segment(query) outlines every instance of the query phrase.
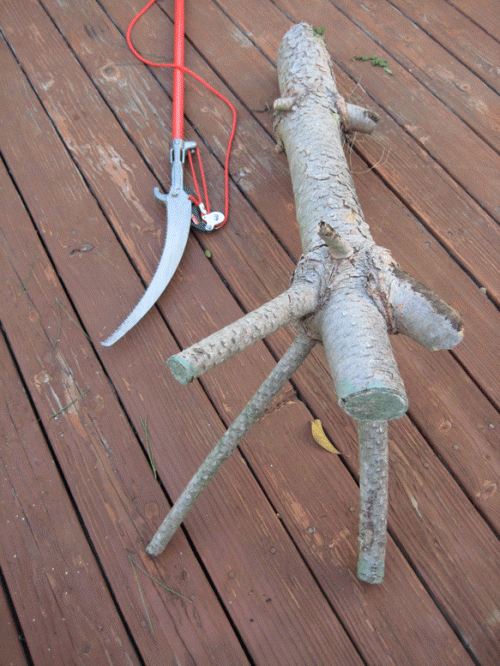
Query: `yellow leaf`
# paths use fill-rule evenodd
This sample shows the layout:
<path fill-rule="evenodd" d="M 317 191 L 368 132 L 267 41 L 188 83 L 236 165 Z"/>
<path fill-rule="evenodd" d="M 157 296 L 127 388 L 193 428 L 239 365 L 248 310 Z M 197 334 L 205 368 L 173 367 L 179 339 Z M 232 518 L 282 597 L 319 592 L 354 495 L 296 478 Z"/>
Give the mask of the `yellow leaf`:
<path fill-rule="evenodd" d="M 323 448 L 332 453 L 339 455 L 342 454 L 331 443 L 325 434 L 322 425 L 321 420 L 318 419 L 311 422 L 311 429 L 314 440 Z"/>

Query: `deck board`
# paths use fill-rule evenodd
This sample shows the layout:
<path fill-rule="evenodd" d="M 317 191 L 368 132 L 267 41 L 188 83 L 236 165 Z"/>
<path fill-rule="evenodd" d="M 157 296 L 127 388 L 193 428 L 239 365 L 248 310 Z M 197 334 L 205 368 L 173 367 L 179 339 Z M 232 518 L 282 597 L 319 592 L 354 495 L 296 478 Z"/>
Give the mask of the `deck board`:
<path fill-rule="evenodd" d="M 496 666 L 500 655 L 500 543 L 499 287 L 500 248 L 497 135 L 499 100 L 490 63 L 496 62 L 498 43 L 480 30 L 489 3 L 470 3 L 469 17 L 445 0 L 430 3 L 429 25 L 415 15 L 411 0 L 363 4 L 342 0 L 299 6 L 287 0 L 242 3 L 226 0 L 186 3 L 187 64 L 235 102 L 240 119 L 230 171 L 231 219 L 225 230 L 209 236 L 191 235 L 182 264 L 156 308 L 114 348 L 104 349 L 98 344 L 129 312 L 153 274 L 162 243 L 164 211 L 151 196 L 155 184 L 168 189 L 171 71 L 149 71 L 128 52 L 123 33 L 143 0 L 82 0 L 64 5 L 54 0 L 6 0 L 0 10 L 1 152 L 7 170 L 2 170 L 2 265 L 6 287 L 0 295 L 3 342 L 5 426 L 11 410 L 29 425 L 15 432 L 25 471 L 44 458 L 44 474 L 15 492 L 28 498 L 46 490 L 67 519 L 53 511 L 46 527 L 26 532 L 20 552 L 18 532 L 5 525 L 0 538 L 0 566 L 33 664 L 53 664 L 46 646 L 60 651 L 56 663 L 288 664 L 369 665 L 435 664 Z M 286 158 L 275 153 L 271 117 L 264 109 L 278 93 L 274 63 L 279 40 L 295 19 L 324 25 L 341 90 L 353 101 L 369 105 L 382 116 L 375 136 L 356 140 L 348 156 L 363 209 L 376 241 L 390 248 L 402 265 L 464 313 L 467 336 L 456 350 L 433 355 L 402 338 L 393 341 L 410 400 L 409 415 L 391 425 L 391 489 L 386 580 L 382 586 L 367 586 L 356 580 L 358 478 L 355 428 L 336 404 L 323 352 L 317 349 L 209 487 L 162 558 L 149 560 L 143 549 L 170 502 L 291 341 L 292 330 L 283 329 L 189 387 L 177 386 L 164 366 L 169 356 L 279 293 L 286 286 L 300 247 Z M 230 128 L 228 111 L 189 78 L 186 82 L 186 135 L 206 144 L 204 162 L 215 206 L 223 197 L 222 165 Z M 173 1 L 154 6 L 137 27 L 133 38 L 140 50 L 157 60 L 171 58 Z M 320 417 L 342 456 L 330 456 L 311 442 L 309 421 Z M 46 530 L 44 561 L 57 563 L 52 595 L 40 573 L 46 566 L 32 555 Z M 351 59 L 354 54 L 386 53 L 395 76 Z M 471 48 L 456 54 L 450 41 L 457 30 L 468 45 L 484 33 L 476 70 Z M 65 631 L 53 628 L 60 619 L 65 590 L 74 602 Z M 3 484 L 1 497 L 7 517 L 13 515 L 16 498 Z M 31 623 L 28 595 L 39 595 L 39 622 Z M 145 419 L 158 473 L 155 480 L 146 450 Z M 79 582 L 75 551 L 87 562 L 85 584 Z M 24 658 L 15 630 L 8 639 L 20 664 Z M 136 567 L 134 563 L 175 591 L 167 592 Z M 64 587 L 63 568 L 77 581 Z M 449 28 L 435 34 L 439 20 Z M 13 448 L 2 451 L 4 465 Z"/>
<path fill-rule="evenodd" d="M 498 63 L 500 59 L 500 44 L 472 21 L 446 2 L 440 0 L 426 3 L 424 12 L 422 6 L 414 0 L 394 0 L 393 4 L 446 49 L 458 60 L 498 93 L 500 90 L 498 74 Z M 463 92 L 468 93 L 467 88 Z M 482 2 L 483 8 L 486 3 Z"/>
<path fill-rule="evenodd" d="M 6 666 L 28 666 L 28 664 L 22 644 L 21 637 L 18 632 L 17 625 L 3 587 L 2 588 L 0 598 L 0 612 L 3 619 L 0 630 L 0 662 Z"/>

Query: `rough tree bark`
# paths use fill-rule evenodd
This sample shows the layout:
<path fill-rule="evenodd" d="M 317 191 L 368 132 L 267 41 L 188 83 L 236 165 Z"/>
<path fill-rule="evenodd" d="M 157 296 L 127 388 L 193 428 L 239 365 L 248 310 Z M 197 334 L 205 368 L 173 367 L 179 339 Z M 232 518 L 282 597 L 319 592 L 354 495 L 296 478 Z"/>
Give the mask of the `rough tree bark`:
<path fill-rule="evenodd" d="M 169 359 L 168 364 L 175 377 L 182 383 L 187 383 L 287 323 L 295 320 L 302 333 L 299 339 L 303 345 L 304 336 L 323 343 L 339 404 L 357 422 L 360 451 L 360 551 L 357 574 L 364 582 L 382 583 L 384 568 L 388 491 L 387 421 L 402 417 L 409 405 L 387 334 L 403 333 L 431 350 L 448 349 L 459 343 L 463 335 L 461 316 L 434 293 L 402 271 L 386 249 L 376 245 L 362 214 L 343 150 L 345 133 L 353 130 L 371 132 L 379 118 L 372 112 L 346 103 L 337 90 L 331 62 L 323 39 L 307 23 L 292 26 L 283 38 L 277 57 L 280 97 L 275 103 L 275 129 L 279 145 L 286 151 L 290 169 L 303 252 L 292 277 L 290 290 L 219 332 Z M 171 535 L 193 502 L 175 514 L 175 523 L 167 518 L 149 548 L 150 554 L 160 554 L 166 543 L 159 532 Z M 207 478 L 208 463 L 204 463 L 191 482 L 188 495 L 195 499 L 219 467 L 212 462 Z M 203 485 L 196 485 L 196 478 L 203 479 Z M 233 436 L 230 450 L 237 444 Z"/>

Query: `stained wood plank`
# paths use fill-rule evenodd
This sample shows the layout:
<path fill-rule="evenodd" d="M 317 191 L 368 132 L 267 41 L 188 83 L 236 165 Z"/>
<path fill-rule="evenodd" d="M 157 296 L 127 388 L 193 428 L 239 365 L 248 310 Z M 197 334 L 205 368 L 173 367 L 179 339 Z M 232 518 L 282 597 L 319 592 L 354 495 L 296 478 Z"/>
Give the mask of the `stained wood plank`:
<path fill-rule="evenodd" d="M 17 198 L 6 219 L 17 221 L 4 226 L 2 268 L 9 281 L 1 296 L 3 323 L 68 484 L 73 489 L 75 500 L 123 614 L 145 661 L 179 660 L 183 663 L 216 664 L 221 657 L 229 662 L 246 664 L 247 660 L 222 608 L 185 538 L 179 535 L 177 549 L 161 561 L 152 562 L 144 553 L 145 544 L 152 533 L 165 504 L 164 494 L 153 477 L 149 462 L 117 401 L 114 390 L 92 350 L 44 252 L 36 232 Z M 85 259 L 99 253 L 99 260 L 106 261 L 106 247 L 89 227 L 105 227 L 97 205 L 79 176 L 42 110 L 21 78 L 14 78 L 15 63 L 2 54 L 2 73 L 11 84 L 9 89 L 15 100 L 22 102 L 25 137 L 37 146 L 28 189 L 34 202 L 35 218 L 64 256 L 66 269 L 79 283 L 91 317 L 95 308 L 92 299 L 93 291 L 82 282 L 81 266 Z M 85 220 L 84 240 L 97 250 L 71 253 L 82 244 L 75 225 Z M 17 275 L 25 277 L 34 258 L 33 273 L 22 294 Z M 138 570 L 133 561 L 155 579 L 181 595 L 166 590 Z M 77 576 L 77 564 L 67 555 L 67 571 Z M 123 639 L 121 651 L 114 663 L 126 663 Z M 74 400 L 75 404 L 56 418 L 50 417 Z M 144 419 L 149 414 L 147 405 L 136 405 Z M 67 201 L 71 201 L 72 219 L 67 216 Z M 27 603 L 26 613 L 32 613 L 33 605 Z M 68 223 L 65 229 L 60 223 L 61 217 Z M 138 417 L 136 432 L 142 432 Z M 51 140 L 60 145 L 55 151 Z M 89 394 L 79 398 L 89 388 Z"/>
<path fill-rule="evenodd" d="M 17 628 L 3 587 L 0 590 L 0 617 L 2 617 L 2 621 L 0 625 L 0 662 L 5 666 L 27 666 L 28 663 L 21 643 L 21 638 L 18 634 Z"/>
<path fill-rule="evenodd" d="M 295 584 L 294 587 L 294 595 L 297 599 L 297 594 L 298 592 L 296 588 L 297 588 L 297 584 Z M 293 569 L 290 564 L 288 564 L 287 569 L 290 573 Z M 239 574 L 238 580 L 241 580 L 243 574 Z M 279 541 L 275 538 L 273 538 L 273 543 Z M 313 616 L 315 617 L 315 621 L 317 622 L 317 613 Z M 253 573 L 252 572 L 252 576 L 253 580 L 255 578 L 255 574 Z M 240 556 L 237 560 L 237 561 L 241 561 L 241 557 Z M 252 506 L 255 506 L 255 502 L 252 502 Z M 232 525 L 230 526 L 234 527 L 236 530 L 236 526 Z M 289 645 L 287 649 L 290 649 Z M 309 594 L 310 596 L 310 592 L 309 590 Z"/>
<path fill-rule="evenodd" d="M 500 148 L 500 100 L 498 94 L 492 90 L 451 54 L 402 13 L 391 3 L 387 1 L 358 4 L 348 0 L 335 0 L 335 6 L 347 16 L 353 23 L 367 33 L 374 42 L 374 49 L 382 47 L 390 56 L 389 63 L 396 61 L 428 90 L 459 117 L 483 140 L 497 152 Z M 360 79 L 371 78 L 373 67 L 368 63 L 358 62 L 356 70 Z M 415 104 L 419 103 L 421 99 L 415 98 Z M 428 113 L 434 113 L 431 107 Z M 469 163 L 473 159 L 469 155 Z"/>
<path fill-rule="evenodd" d="M 491 35 L 497 39 L 500 39 L 500 21 L 497 3 L 493 0 L 470 0 L 470 2 L 466 0 L 447 0 L 445 1 L 457 8 L 483 29 L 486 33 Z"/>
<path fill-rule="evenodd" d="M 280 523 L 241 459 L 237 457 L 191 519 L 191 532 L 215 583 L 256 661 L 262 663 L 307 663 L 308 658 L 324 663 L 333 650 L 345 664 L 361 664 L 357 652 L 290 542 Z M 158 569 L 157 578 L 169 581 L 168 571 L 177 571 L 176 588 L 196 595 L 197 626 L 205 641 L 201 647 L 193 643 L 189 623 L 182 610 L 175 612 L 184 638 L 199 663 L 210 661 L 201 648 L 208 648 L 213 659 L 214 644 L 222 643 L 217 656 L 225 649 L 229 663 L 244 663 L 244 658 L 230 642 L 230 633 L 218 635 L 217 617 L 207 618 L 202 607 L 205 583 L 197 580 L 195 566 L 185 562 L 190 552 L 179 533 L 170 555 L 153 563 L 136 550 L 144 547 L 143 530 L 152 531 L 151 520 L 158 516 L 157 488 L 144 468 L 146 464 L 143 452 L 138 456 L 128 434 L 120 433 L 120 423 L 110 414 L 114 401 L 105 382 L 92 371 L 92 357 L 86 351 L 71 362 L 84 376 L 92 375 L 92 393 L 101 396 L 98 414 L 93 404 L 80 404 L 79 423 L 90 441 L 92 454 L 101 456 L 96 469 L 105 468 L 105 476 L 113 479 L 111 487 L 95 478 L 96 471 L 82 476 L 92 487 L 99 483 L 99 493 L 119 491 L 122 508 L 109 496 L 82 512 L 90 530 L 99 539 L 99 548 L 112 550 L 113 561 L 106 552 L 100 553 L 124 613 L 128 618 L 132 608 L 126 594 L 135 591 L 132 583 L 123 591 L 117 586 L 116 579 L 133 572 L 124 555 L 133 553 L 144 569 Z M 165 385 L 165 359 L 176 347 L 158 316 L 154 338 L 163 342 L 154 354 L 145 345 L 148 363 L 128 353 L 115 355 L 108 369 L 139 432 L 141 417 L 147 409 L 150 435 L 155 446 L 158 470 L 167 487 L 177 495 L 206 448 L 206 442 L 222 432 L 220 422 L 200 389 L 177 406 L 176 391 Z M 67 265 L 68 249 L 52 239 L 55 229 L 59 237 L 70 238 L 73 221 L 57 212 L 52 191 L 54 182 L 58 183 L 60 192 L 68 191 L 68 176 L 73 182 L 71 189 L 78 202 L 85 198 L 83 181 L 75 184 L 70 163 L 61 145 L 59 152 L 45 142 L 46 152 L 60 160 L 60 172 L 56 175 L 39 164 L 36 195 L 25 192 L 32 212 L 66 276 L 84 321 L 95 332 L 93 305 L 88 298 L 94 286 L 87 283 L 82 290 L 80 270 L 72 280 Z M 144 634 L 149 630 L 129 618 L 134 634 L 144 654 L 153 654 L 161 640 L 171 643 L 160 647 L 177 652 L 177 639 L 155 590 L 152 585 L 142 589 L 154 628 L 155 642 L 151 647 Z M 232 578 L 221 562 L 221 545 L 228 562 L 230 558 L 241 567 L 241 592 L 238 596 L 227 582 Z M 109 275 L 118 272 L 124 280 L 121 289 L 130 281 L 132 269 L 120 267 L 120 256 L 126 261 L 117 243 L 118 253 L 109 269 Z M 75 443 L 68 462 L 61 461 L 69 477 L 71 468 L 94 469 L 90 461 L 79 464 L 72 459 L 81 448 Z M 269 557 L 268 538 L 281 545 L 283 558 Z M 59 140 L 39 115 L 45 141 Z M 104 259 L 88 252 L 73 255 L 99 265 Z M 71 356 L 71 340 L 64 339 L 62 330 L 58 347 Z M 163 421 L 164 395 L 172 402 L 169 420 Z M 102 219 L 95 219 L 93 231 L 110 234 Z M 260 529 L 249 530 L 248 521 L 255 522 L 257 516 Z M 31 108 L 23 120 L 29 125 L 34 115 Z M 90 235 L 99 249 L 107 244 Z M 25 125 L 23 134 L 33 137 L 33 130 Z M 88 428 L 89 419 L 97 432 L 97 439 Z M 219 543 L 219 550 L 210 544 L 215 537 Z M 86 346 L 77 335 L 79 349 Z M 67 422 L 62 418 L 58 427 L 63 429 Z M 103 295 L 103 281 L 96 294 Z M 31 378 L 34 370 L 28 369 L 25 374 Z M 93 500 L 84 492 L 85 503 Z M 110 507 L 104 513 L 100 506 Z M 97 534 L 96 520 L 101 524 Z M 174 597 L 174 603 L 185 605 Z M 87 215 L 88 226 L 93 216 Z M 259 623 L 251 622 L 257 615 Z M 23 99 L 26 109 L 29 99 Z M 184 611 L 190 613 L 189 603 Z"/>
<path fill-rule="evenodd" d="M 397 341 L 396 350 L 400 351 L 400 345 L 405 347 L 405 353 L 398 356 L 403 374 L 413 380 L 407 383 L 411 408 L 410 413 L 419 429 L 432 444 L 434 449 L 466 490 L 469 498 L 488 519 L 498 533 L 500 532 L 500 499 L 498 491 L 500 475 L 498 449 L 500 422 L 498 411 L 484 397 L 473 382 L 462 374 L 457 366 L 448 356 L 424 353 L 402 339 Z M 458 386 L 459 390 L 451 392 L 446 388 L 450 386 Z M 414 358 L 410 368 L 407 362 L 408 354 Z M 420 401 L 417 396 L 426 394 L 426 401 Z"/>
<path fill-rule="evenodd" d="M 212 297 L 215 302 L 220 303 L 219 308 L 225 309 L 226 300 L 222 298 L 218 301 L 218 291 L 213 289 L 212 281 L 213 275 L 212 271 L 208 262 L 204 261 L 201 253 L 196 250 L 196 246 L 191 244 L 187 259 L 193 262 L 191 267 L 180 275 L 181 279 L 173 286 L 175 297 L 178 298 L 180 303 L 185 303 L 187 295 L 194 294 L 192 308 L 187 307 L 187 310 L 191 310 L 188 317 L 185 317 L 182 322 L 179 317 L 176 327 L 185 337 L 191 336 L 195 339 L 200 336 L 196 335 L 203 327 L 212 325 L 217 326 L 220 320 L 217 311 L 208 313 L 203 308 L 209 301 L 208 296 L 212 291 Z M 295 512 L 291 512 L 287 517 L 287 523 L 288 529 L 292 532 L 295 530 L 297 534 L 297 542 L 303 541 L 306 545 L 304 551 L 312 551 L 318 545 L 317 540 L 314 536 L 315 532 L 307 532 L 308 527 L 313 527 L 321 516 L 317 516 L 313 513 L 313 518 L 309 520 L 306 527 L 303 520 L 301 510 L 305 507 L 309 508 L 309 503 L 307 494 L 310 488 L 304 482 L 303 487 L 298 495 L 302 503 L 298 508 L 295 504 Z M 405 476 L 406 464 L 406 451 L 402 459 L 399 452 L 396 460 L 401 459 L 404 464 L 398 465 L 403 469 L 398 469 L 396 478 L 398 483 L 401 481 L 400 491 L 403 505 L 407 511 L 410 518 L 416 513 L 414 503 L 416 500 L 420 513 L 426 517 L 426 530 L 431 524 L 431 518 L 436 502 L 435 498 L 431 498 L 428 502 L 423 501 L 421 495 L 415 493 L 408 495 L 408 487 L 413 492 L 413 486 L 408 484 L 408 480 Z M 373 646 L 374 636 L 367 631 L 363 639 L 364 640 L 363 649 L 365 654 L 370 654 L 369 660 L 371 658 L 375 664 L 377 659 L 389 659 L 388 655 L 384 656 L 383 648 L 389 644 L 383 643 L 390 634 L 390 629 L 394 630 L 396 626 L 396 620 L 392 617 L 388 620 L 384 618 L 385 610 L 381 611 L 382 619 L 375 614 L 376 603 L 374 602 L 369 604 L 368 619 L 369 622 L 376 622 L 377 626 L 387 627 L 387 634 L 385 627 L 382 633 L 378 643 Z M 218 385 L 217 389 L 219 393 L 221 405 L 227 408 L 230 413 L 234 411 L 238 402 L 243 398 L 243 391 L 235 390 L 238 380 L 238 374 L 241 375 L 240 365 L 233 365 L 232 375 L 228 370 L 228 374 L 224 374 L 224 370 L 215 380 L 207 380 L 207 384 L 212 381 L 212 385 Z M 478 629 L 475 625 L 478 617 L 482 617 L 484 612 L 486 617 L 489 606 L 474 611 L 476 614 L 468 624 L 462 616 L 463 612 L 463 608 L 459 610 L 453 619 L 454 623 L 458 619 L 463 638 L 468 640 L 472 634 L 474 649 L 477 649 L 477 644 L 482 639 L 477 635 Z M 364 607 L 366 598 L 362 604 L 354 605 L 354 610 L 348 605 L 348 610 L 345 615 L 351 614 L 351 620 L 343 620 L 350 629 L 352 634 L 358 630 L 362 636 L 364 630 L 359 630 L 360 620 L 360 609 Z M 426 572 L 426 576 L 431 579 L 431 587 L 434 583 L 434 579 L 438 580 L 443 568 L 445 564 L 440 557 L 440 553 L 437 551 L 437 557 L 430 564 Z M 449 629 L 445 629 L 445 635 L 453 657 L 458 663 L 462 663 L 459 659 L 467 659 L 459 645 L 450 638 Z M 349 544 L 350 550 L 347 556 L 341 547 L 338 556 L 342 561 L 341 567 L 345 565 L 345 561 L 352 557 L 354 552 L 353 542 L 355 545 L 355 539 L 352 538 L 355 533 L 355 527 L 347 536 L 341 538 Z M 136 366 L 134 368 L 135 373 L 126 375 L 126 381 L 129 381 L 132 376 L 135 385 L 147 385 L 149 378 L 142 368 Z M 251 366 L 255 365 L 262 368 L 271 361 L 261 349 L 256 351 L 254 356 L 250 356 L 248 361 Z M 241 278 L 236 278 L 239 280 L 238 285 L 238 293 L 244 294 L 245 287 L 249 292 L 246 298 L 247 303 L 255 299 L 255 291 L 248 282 Z M 418 461 L 418 456 L 423 454 L 424 449 L 421 449 L 421 445 L 420 440 L 416 439 L 414 431 L 410 429 L 407 434 L 409 441 L 416 441 L 415 449 L 416 453 L 413 453 L 409 464 L 412 465 L 414 460 Z M 456 489 L 449 480 L 446 483 L 447 491 L 452 499 L 448 499 L 445 504 L 445 514 L 459 495 L 456 494 Z M 238 590 L 246 589 L 249 583 L 248 579 L 242 578 L 239 570 L 231 569 L 231 573 L 235 573 L 234 578 L 228 575 L 227 578 L 231 580 L 237 579 L 239 585 Z M 284 479 L 288 479 L 288 469 L 289 465 L 286 465 L 281 461 L 282 455 L 277 463 L 278 467 L 275 468 L 275 475 Z M 239 619 L 242 627 L 244 623 L 240 620 L 248 610 L 252 610 L 239 593 L 238 598 L 239 611 L 241 616 Z M 342 582 L 345 581 L 345 570 L 338 573 L 340 580 L 338 584 L 330 594 L 330 598 L 336 600 L 337 589 L 342 589 Z M 325 580 L 330 580 L 331 572 L 331 562 L 328 562 L 323 568 L 319 568 L 321 575 L 325 576 Z M 280 496 L 279 490 L 275 481 L 268 483 L 267 488 L 269 493 Z M 437 483 L 441 473 L 439 464 L 435 469 L 433 464 L 432 474 L 438 476 L 433 476 L 432 487 Z M 278 410 L 276 413 L 276 426 L 273 426 L 276 433 L 281 433 L 283 428 Z M 186 430 L 180 427 L 174 432 L 180 442 L 184 440 Z M 426 548 L 432 549 L 436 547 L 431 540 L 436 536 L 432 532 L 432 538 L 425 537 Z M 416 474 L 412 479 L 411 483 L 416 484 L 417 489 L 423 487 L 422 481 Z M 117 201 L 113 197 L 109 197 L 109 210 L 113 210 L 117 208 Z M 202 285 L 203 289 L 200 289 L 200 285 L 190 280 L 192 274 L 200 277 L 203 283 Z M 487 645 L 483 650 L 488 660 L 492 643 L 487 637 Z M 324 400 L 324 393 L 318 396 L 318 406 L 325 411 Z M 153 372 L 158 378 L 161 374 L 160 364 L 156 365 L 152 364 Z M 161 330 L 156 323 L 148 333 L 155 335 L 160 335 L 159 331 Z M 144 393 L 139 390 L 142 400 L 147 400 L 152 398 L 151 391 Z M 220 256 L 221 265 L 228 264 L 228 257 L 225 251 Z M 301 444 L 295 443 L 293 439 L 287 437 L 286 441 L 290 442 L 290 448 L 296 449 Z M 238 534 L 238 525 L 231 524 L 229 528 L 230 534 Z M 67 141 L 71 146 L 71 139 L 74 133 L 74 126 L 67 133 Z M 259 279 L 263 282 L 263 278 L 267 275 L 266 270 L 262 270 L 254 273 L 259 275 Z M 59 255 L 61 259 L 59 263 L 61 269 L 68 270 L 64 265 L 63 252 L 61 251 Z M 284 489 L 288 492 L 296 490 L 291 482 L 288 487 L 285 480 Z M 138 411 L 136 405 L 134 419 L 136 427 L 140 427 L 140 423 L 137 417 Z M 145 275 L 147 276 L 149 271 L 154 267 L 154 258 L 151 264 L 146 265 L 146 271 Z M 233 280 L 233 274 L 237 276 L 238 272 L 232 266 L 228 273 Z M 304 416 L 299 412 L 297 418 L 297 424 L 304 423 Z M 161 432 L 164 428 L 160 422 L 155 424 L 156 432 Z M 267 607 L 262 603 L 253 607 L 262 612 Z M 394 568 L 397 577 L 406 572 L 404 566 L 402 570 Z M 279 338 L 275 348 L 279 348 L 286 336 L 283 336 Z M 394 566 L 401 566 L 402 561 L 399 554 L 395 554 L 395 559 L 399 564 Z M 338 521 L 341 526 L 335 534 L 340 534 L 342 527 L 342 522 L 343 517 L 341 514 Z M 279 280 L 283 278 L 280 268 L 276 273 L 275 279 Z M 429 607 L 429 600 L 421 602 L 425 605 L 422 607 L 427 609 L 432 608 L 432 603 Z M 352 426 L 350 432 L 348 423 L 344 429 L 349 434 L 349 438 L 352 438 Z M 398 431 L 398 441 L 405 441 L 401 439 L 406 431 Z M 258 284 L 258 290 L 264 292 L 267 287 L 263 284 Z M 196 433 L 196 425 L 189 424 L 190 432 Z M 235 471 L 232 469 L 228 476 L 230 485 Z M 412 558 L 419 561 L 420 555 L 417 558 L 415 554 L 420 552 L 416 550 L 412 552 Z M 462 575 L 464 566 L 461 562 L 457 564 L 461 573 L 457 575 Z M 238 477 L 237 485 L 242 483 L 241 487 L 245 487 L 245 481 Z M 183 395 L 181 399 L 176 397 L 179 401 L 179 408 L 182 408 L 182 401 L 186 402 Z M 139 336 L 134 339 L 139 343 L 143 343 L 144 337 Z M 245 630 L 245 636 L 252 634 L 252 630 L 247 627 Z M 273 547 L 275 547 L 275 535 L 278 533 L 272 532 Z M 221 575 L 220 580 L 220 584 L 223 588 L 225 578 Z M 174 315 L 167 309 L 169 319 L 173 320 Z M 190 326 L 191 330 L 186 333 L 185 328 L 188 321 Z M 233 491 L 233 487 L 228 487 L 228 495 L 230 496 Z M 214 246 L 216 253 L 218 246 L 216 240 L 213 240 Z M 91 319 L 92 315 L 85 311 L 87 320 Z M 493 552 L 488 544 L 486 552 L 491 554 Z M 422 625 L 423 636 L 428 636 L 425 632 L 425 625 Z M 133 346 L 129 346 L 126 351 L 125 355 L 130 352 Z M 342 422 L 334 427 L 342 430 Z M 113 299 L 109 298 L 107 302 L 110 308 Z M 232 308 L 228 315 L 232 316 L 234 309 L 234 302 Z M 18 172 L 22 174 L 22 167 L 18 164 Z M 247 515 L 243 512 L 238 514 L 238 518 Z M 257 467 L 261 467 L 265 469 L 263 465 L 259 463 L 257 458 Z M 326 506 L 326 500 L 321 499 L 322 506 Z M 249 230 L 245 235 L 251 238 L 251 231 Z M 141 287 L 137 286 L 136 292 L 141 293 Z M 79 259 L 85 260 L 89 258 L 83 255 Z M 245 219 L 252 220 L 252 216 L 249 214 Z M 404 531 L 406 527 L 402 525 L 398 528 Z M 125 379 L 125 375 L 124 373 L 117 375 Z M 446 546 L 446 538 L 440 542 Z M 329 534 L 331 528 L 327 527 L 326 534 Z M 64 127 L 64 123 L 59 122 L 59 127 Z M 477 549 L 473 557 L 478 558 Z M 235 594 L 235 589 L 233 586 L 232 591 L 233 597 Z M 416 655 L 412 654 L 411 659 L 416 659 Z M 413 577 L 411 580 L 411 585 L 415 584 Z M 417 596 L 423 592 L 419 588 Z M 255 617 L 251 616 L 254 622 L 249 624 L 255 624 Z M 127 215 L 130 215 L 130 211 L 125 209 Z M 45 207 L 48 202 L 46 198 L 44 202 Z M 130 216 L 130 220 L 135 220 L 134 216 Z M 303 444 L 305 440 L 301 439 L 299 443 Z M 447 599 L 448 607 L 452 603 Z M 214 536 L 217 544 L 218 542 L 218 537 Z M 429 617 L 423 613 L 422 618 Z M 254 496 L 250 494 L 251 499 L 253 502 Z M 327 384 L 319 384 L 323 388 Z M 439 590 L 439 594 L 443 594 L 443 590 Z M 309 553 L 310 562 L 313 558 Z M 434 626 L 435 619 L 430 623 Z M 63 116 L 66 121 L 69 116 Z M 454 546 L 452 550 L 454 552 L 457 546 Z M 494 613 L 488 617 L 494 618 Z M 57 110 L 57 103 L 53 106 Z M 153 385 L 153 392 L 157 389 Z M 353 591 L 349 585 L 349 592 Z M 256 642 L 258 638 L 251 639 Z M 190 441 L 187 446 L 192 446 Z M 240 559 L 235 560 L 240 564 Z M 125 161 L 120 164 L 128 164 Z M 238 209 L 242 204 L 238 203 Z M 139 227 L 139 221 L 135 224 Z M 81 244 L 73 247 L 81 247 Z M 284 266 L 286 262 L 280 262 Z M 263 261 L 262 263 L 263 269 L 265 268 Z M 193 318 L 193 312 L 197 314 Z M 449 594 L 453 597 L 453 591 Z M 115 293 L 111 296 L 116 298 Z M 342 436 L 345 437 L 345 434 L 340 436 L 341 441 Z M 209 520 L 206 524 L 208 529 Z M 11 152 L 9 157 L 13 158 Z M 229 594 L 227 598 L 232 599 Z M 153 248 L 153 255 L 156 248 Z M 240 248 L 239 253 L 243 254 Z M 285 507 L 289 506 L 284 502 Z M 415 526 L 412 524 L 412 531 Z M 236 557 L 238 558 L 240 554 L 239 552 Z M 164 133 L 168 136 L 168 131 Z M 141 196 L 140 201 L 144 201 Z M 94 325 L 94 330 L 98 330 Z M 344 526 L 347 521 L 343 521 Z M 318 552 L 322 552 L 320 547 Z M 398 588 L 399 592 L 403 588 Z M 312 611 L 309 607 L 307 611 Z M 149 349 L 146 345 L 145 350 Z M 247 385 L 246 390 L 250 389 Z M 202 318 L 202 324 L 199 323 Z M 251 545 L 248 542 L 246 546 Z M 413 565 L 417 566 L 415 561 Z M 239 267 L 241 272 L 241 268 L 242 264 Z M 77 270 L 74 275 L 78 274 Z M 124 305 L 125 311 L 127 306 Z M 236 397 L 233 393 L 237 393 Z M 133 400 L 132 396 L 129 400 Z M 295 407 L 293 412 L 295 415 Z M 281 554 L 281 546 L 279 551 Z M 404 579 L 404 575 L 400 576 Z M 432 642 L 436 643 L 436 639 Z M 263 241 L 265 236 L 262 236 Z M 82 240 L 79 237 L 78 241 Z M 309 469 L 309 464 L 306 468 Z M 218 528 L 221 531 L 220 525 Z M 424 553 L 427 554 L 427 549 Z M 140 190 L 142 184 L 138 189 Z M 415 478 L 417 481 L 412 480 Z M 487 571 L 489 564 L 486 568 Z M 259 439 L 259 442 L 263 440 Z"/>
<path fill-rule="evenodd" d="M 111 662 L 118 664 L 135 664 L 139 662 L 72 507 L 49 450 L 25 395 L 3 339 L 0 349 L 0 375 L 2 439 L 1 459 L 2 471 L 1 495 L 2 513 L 5 520 L 0 539 L 0 554 L 3 572 L 30 651 L 37 664 L 91 664 Z M 7 659 L 16 659 L 13 664 L 25 661 L 17 640 L 18 647 L 6 644 L 1 664 L 8 664 Z M 19 291 L 20 286 L 15 274 L 11 272 L 11 289 Z M 5 640 L 9 638 L 6 626 L 2 621 Z"/>
<path fill-rule="evenodd" d="M 499 79 L 500 43 L 454 7 L 443 0 L 437 0 L 433 2 L 427 2 L 424 7 L 413 0 L 394 0 L 394 4 L 407 16 L 463 63 L 498 93 L 500 89 Z M 476 102 L 482 106 L 480 99 Z"/>

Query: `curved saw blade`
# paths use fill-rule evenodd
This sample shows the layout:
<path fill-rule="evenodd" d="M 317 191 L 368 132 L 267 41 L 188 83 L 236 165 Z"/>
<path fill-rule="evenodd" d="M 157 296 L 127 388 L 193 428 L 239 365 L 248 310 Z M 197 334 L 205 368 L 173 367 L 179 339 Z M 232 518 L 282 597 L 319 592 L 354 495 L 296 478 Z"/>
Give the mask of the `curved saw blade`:
<path fill-rule="evenodd" d="M 159 264 L 145 293 L 132 311 L 117 329 L 105 340 L 100 343 L 104 346 L 111 346 L 133 327 L 151 309 L 165 289 L 175 272 L 182 257 L 188 239 L 191 222 L 191 201 L 184 190 L 180 189 L 174 194 L 170 192 L 166 195 L 160 195 L 155 191 L 156 196 L 166 202 L 167 224 L 166 238 Z"/>

